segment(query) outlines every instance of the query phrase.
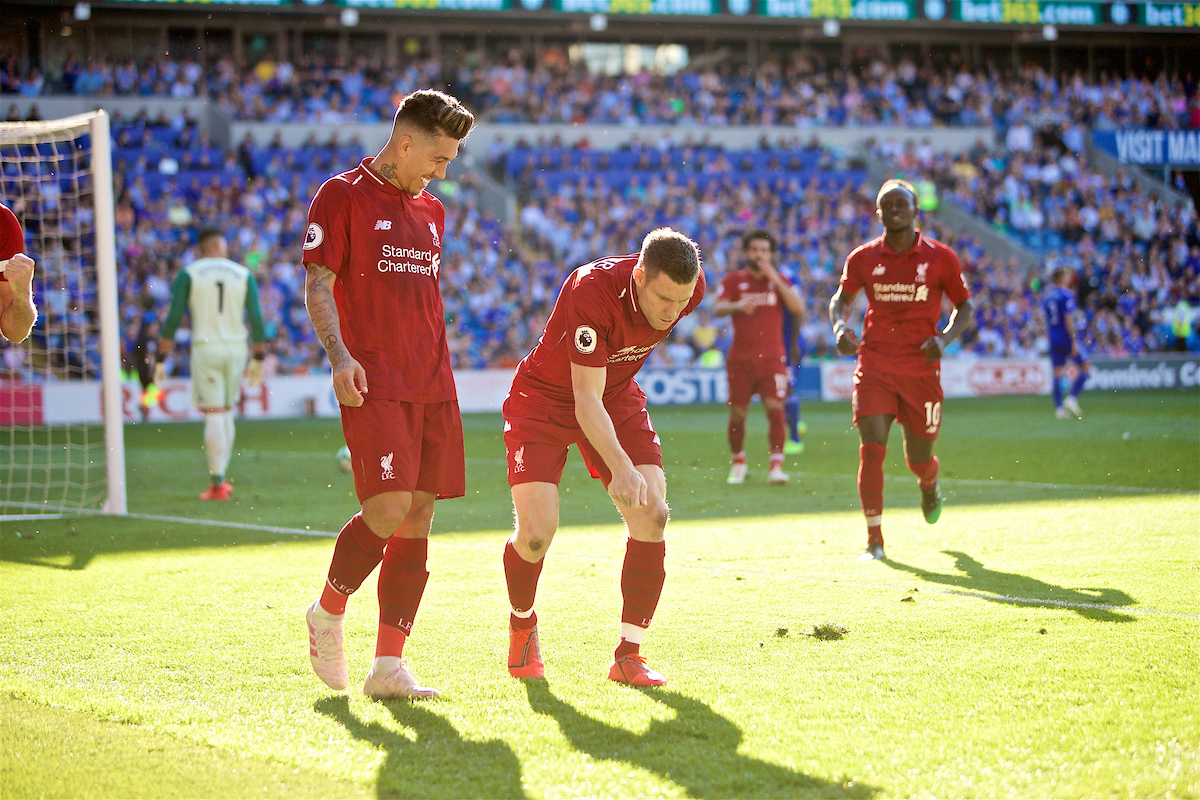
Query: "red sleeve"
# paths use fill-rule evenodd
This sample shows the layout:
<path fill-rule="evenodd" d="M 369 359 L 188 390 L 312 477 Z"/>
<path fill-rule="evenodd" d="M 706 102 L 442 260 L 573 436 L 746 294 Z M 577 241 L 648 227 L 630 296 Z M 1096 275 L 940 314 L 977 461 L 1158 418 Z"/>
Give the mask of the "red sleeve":
<path fill-rule="evenodd" d="M 970 298 L 970 291 L 961 268 L 961 262 L 953 249 L 946 247 L 944 251 L 943 262 L 943 292 L 956 306 Z"/>
<path fill-rule="evenodd" d="M 844 295 L 855 295 L 866 285 L 861 276 L 860 264 L 862 247 L 855 249 L 846 259 L 840 281 L 841 288 Z"/>
<path fill-rule="evenodd" d="M 349 252 L 348 231 L 348 209 L 350 205 L 346 190 L 349 185 L 339 178 L 333 178 L 321 186 L 311 204 L 308 215 L 308 226 L 303 246 L 303 261 L 319 264 L 328 268 L 336 274 L 340 272 L 347 260 Z"/>
<path fill-rule="evenodd" d="M 14 213 L 6 206 L 0 203 L 0 260 L 6 260 L 19 253 L 24 251 L 24 241 L 21 227 Z M 7 281 L 6 276 L 0 271 L 0 281 Z"/>
<path fill-rule="evenodd" d="M 718 289 L 717 301 L 725 302 L 735 302 L 740 299 L 737 277 L 735 272 L 729 272 L 721 280 Z"/>
<path fill-rule="evenodd" d="M 614 294 L 592 276 L 588 268 L 581 268 L 569 277 L 562 292 L 567 295 L 566 334 L 572 338 L 572 344 L 568 349 L 569 359 L 572 363 L 590 367 L 606 367 L 609 355 L 608 341 L 614 332 L 616 315 L 620 313 L 620 308 L 614 308 Z"/>

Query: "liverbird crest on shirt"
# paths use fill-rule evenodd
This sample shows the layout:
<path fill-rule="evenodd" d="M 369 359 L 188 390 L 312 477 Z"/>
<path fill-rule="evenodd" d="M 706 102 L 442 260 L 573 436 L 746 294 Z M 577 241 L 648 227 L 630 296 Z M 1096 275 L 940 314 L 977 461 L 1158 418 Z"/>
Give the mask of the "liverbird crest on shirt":
<path fill-rule="evenodd" d="M 440 238 L 437 231 L 435 223 L 429 221 L 428 226 L 432 236 L 432 242 L 434 247 L 440 247 Z"/>

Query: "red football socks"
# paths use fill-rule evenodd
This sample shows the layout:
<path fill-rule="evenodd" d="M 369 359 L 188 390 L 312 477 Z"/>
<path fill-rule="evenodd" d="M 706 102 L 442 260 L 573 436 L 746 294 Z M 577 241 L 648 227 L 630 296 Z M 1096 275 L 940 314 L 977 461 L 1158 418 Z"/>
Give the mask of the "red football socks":
<path fill-rule="evenodd" d="M 327 582 L 324 588 L 318 605 L 325 611 L 334 615 L 344 615 L 349 596 L 334 589 Z"/>
<path fill-rule="evenodd" d="M 915 463 L 911 461 L 907 461 L 907 465 L 912 472 L 918 477 L 919 485 L 922 490 L 931 490 L 936 483 L 939 467 L 938 457 L 934 456 L 927 461 Z"/>
<path fill-rule="evenodd" d="M 744 448 L 745 430 L 745 422 L 736 422 L 731 418 L 728 423 L 727 430 L 728 438 L 731 452 L 735 454 L 742 453 Z"/>
<path fill-rule="evenodd" d="M 390 625 L 406 636 L 410 634 L 429 574 L 426 568 L 428 540 L 424 538 L 404 538 L 394 535 L 388 542 L 383 558 L 378 580 L 379 620 L 381 628 Z"/>
<path fill-rule="evenodd" d="M 513 609 L 524 612 L 533 608 L 537 587 L 545 558 L 532 563 L 524 560 L 516 550 L 510 539 L 505 545 L 503 560 L 510 604 Z M 510 614 L 510 623 L 514 629 L 525 629 L 534 627 L 537 623 L 536 613 L 526 618 Z"/>
<path fill-rule="evenodd" d="M 868 519 L 881 516 L 883 508 L 883 463 L 886 453 L 886 446 L 875 443 L 865 443 L 860 445 L 860 466 L 858 476 L 858 485 L 861 505 L 863 513 Z"/>
<path fill-rule="evenodd" d="M 665 576 L 664 562 L 665 556 L 665 542 L 643 542 L 629 538 L 621 576 L 621 586 L 623 601 L 621 621 L 643 628 L 649 626 L 661 594 Z"/>
<path fill-rule="evenodd" d="M 381 623 L 378 627 L 377 642 L 375 657 L 402 657 L 404 645 L 407 637 L 399 628 Z"/>
<path fill-rule="evenodd" d="M 626 638 L 621 638 L 614 654 L 614 660 L 618 660 L 626 656 L 640 653 L 640 644 L 629 642 Z"/>
<path fill-rule="evenodd" d="M 768 426 L 768 438 L 770 453 L 782 453 L 786 440 L 786 417 L 783 407 L 767 411 Z"/>
<path fill-rule="evenodd" d="M 367 525 L 359 512 L 349 520 L 338 535 L 328 575 L 328 586 L 341 595 L 353 594 L 381 561 L 388 540 L 376 536 Z M 337 610 L 325 604 L 326 597 L 323 593 L 321 606 L 330 613 L 340 614 L 345 612 L 345 601 L 341 601 L 341 609 Z"/>

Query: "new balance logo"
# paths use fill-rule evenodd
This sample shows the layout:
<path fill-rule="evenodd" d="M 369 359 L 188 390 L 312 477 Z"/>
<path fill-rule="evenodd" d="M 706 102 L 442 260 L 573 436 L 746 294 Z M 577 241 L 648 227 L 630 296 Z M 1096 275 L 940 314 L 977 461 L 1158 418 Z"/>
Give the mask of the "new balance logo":
<path fill-rule="evenodd" d="M 380 458 L 380 464 L 382 471 L 382 480 L 393 480 L 395 477 L 392 465 L 394 453 L 390 453 Z"/>
<path fill-rule="evenodd" d="M 375 225 L 374 230 L 378 231 L 381 230 L 391 230 L 392 226 L 392 221 L 388 220 L 383 220 L 381 219 L 376 221 Z"/>
<path fill-rule="evenodd" d="M 879 263 L 872 272 L 872 276 L 879 276 L 885 274 L 886 270 L 885 266 Z"/>

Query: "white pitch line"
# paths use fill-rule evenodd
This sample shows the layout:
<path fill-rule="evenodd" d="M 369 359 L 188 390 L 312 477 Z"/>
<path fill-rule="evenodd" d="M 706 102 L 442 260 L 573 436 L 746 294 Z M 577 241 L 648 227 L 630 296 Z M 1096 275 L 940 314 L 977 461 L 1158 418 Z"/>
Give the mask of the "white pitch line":
<path fill-rule="evenodd" d="M 1165 611 L 1149 608 L 1143 609 L 1109 605 L 1000 595 L 956 589 L 943 589 L 932 587 L 925 590 L 929 593 L 972 597 L 993 601 L 1038 605 L 1045 605 L 1143 615 L 1151 615 L 1200 620 L 1200 614 Z M 127 514 L 128 517 L 146 520 L 219 527 L 329 538 L 336 537 L 336 533 L 240 523 L 143 514 Z M 896 585 L 819 578 L 801 575 L 736 571 L 737 576 L 748 576 L 778 580 L 789 580 L 821 585 L 835 585 L 886 590 L 900 590 Z M 682 565 L 672 565 L 671 570 L 698 573 L 714 577 L 734 575 L 734 572 L 705 569 Z M 619 559 L 569 554 L 556 555 L 556 557 L 591 562 L 602 561 L 614 563 Z M 460 543 L 438 542 L 440 545 L 479 551 L 485 550 L 483 546 Z"/>

